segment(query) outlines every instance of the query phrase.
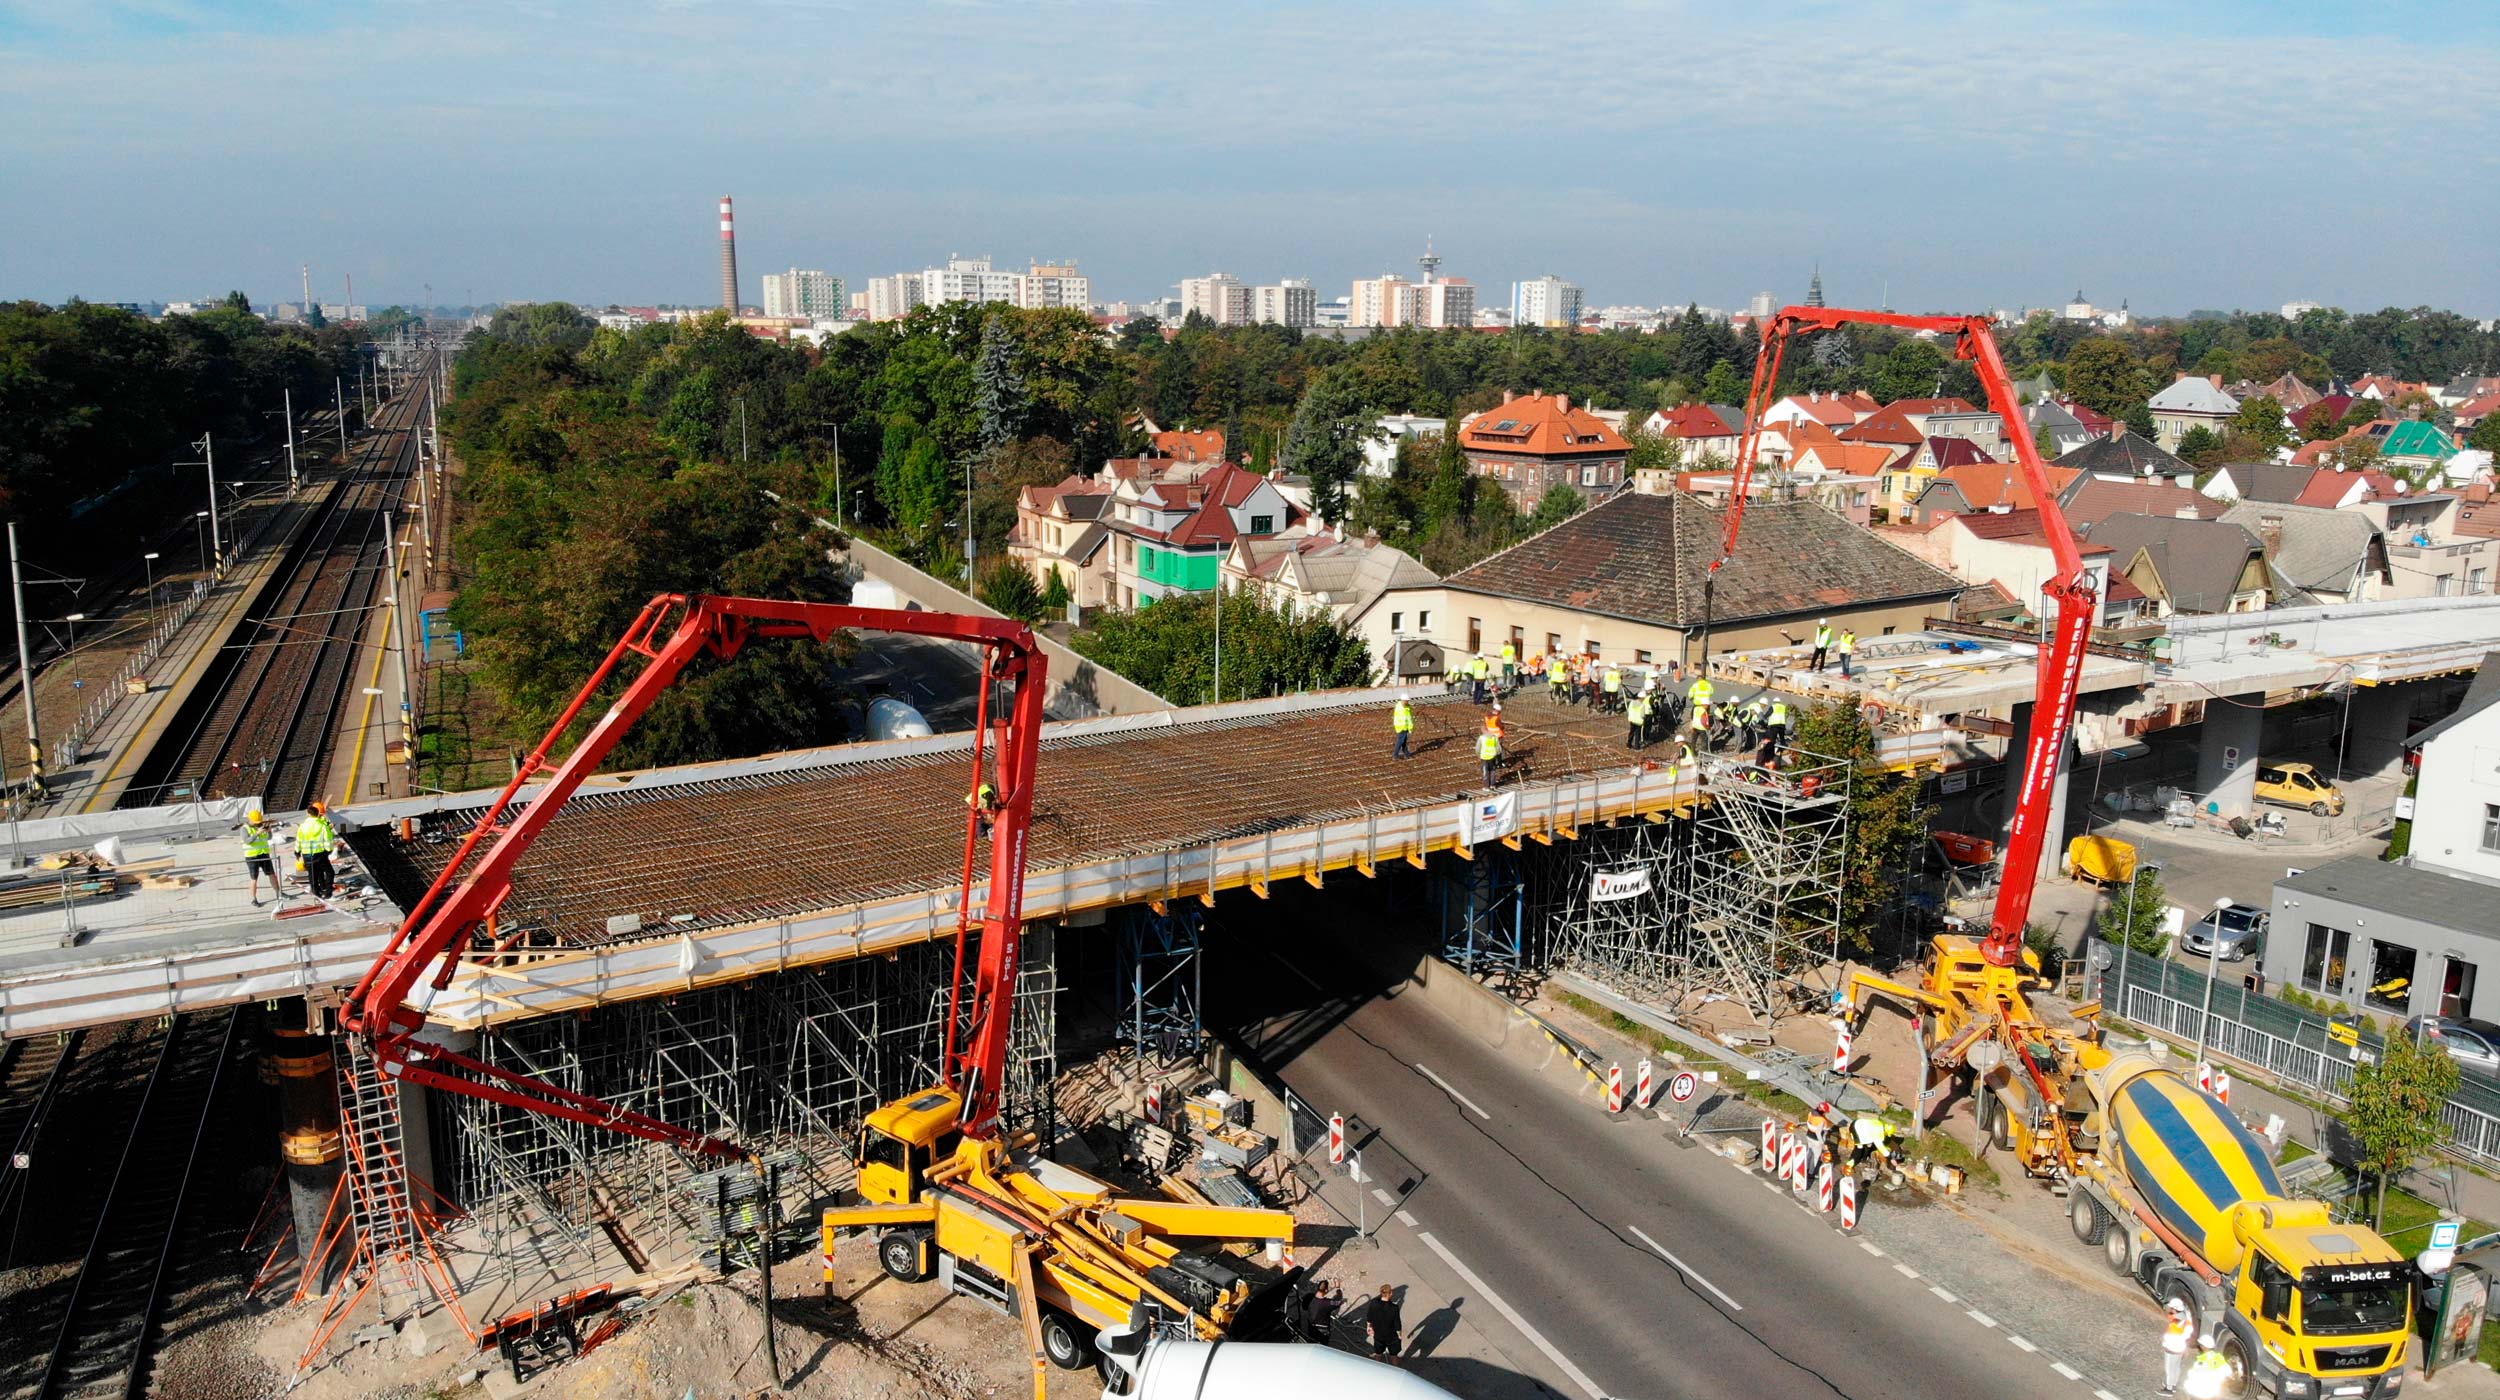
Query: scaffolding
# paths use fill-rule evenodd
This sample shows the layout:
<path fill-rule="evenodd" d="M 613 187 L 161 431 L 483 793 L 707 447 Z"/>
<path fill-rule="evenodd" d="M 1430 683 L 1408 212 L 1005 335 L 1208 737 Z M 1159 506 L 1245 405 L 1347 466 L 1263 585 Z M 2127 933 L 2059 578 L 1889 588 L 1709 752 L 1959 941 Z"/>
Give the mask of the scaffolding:
<path fill-rule="evenodd" d="M 1149 904 L 1120 910 L 1117 977 L 1121 995 L 1120 1033 L 1143 1055 L 1151 1051 L 1167 1061 L 1198 1054 L 1203 1040 L 1201 968 L 1205 921 L 1203 907 L 1195 902 L 1171 904 L 1160 910 Z"/>
<path fill-rule="evenodd" d="M 487 1062 L 772 1155 L 794 1198 L 826 1194 L 848 1176 L 849 1136 L 868 1111 L 939 1081 L 954 956 L 950 943 L 926 943 L 874 957 L 773 974 L 740 983 L 493 1028 L 480 1036 L 477 1054 Z M 532 1252 L 650 1229 L 699 1231 L 708 1225 L 682 1187 L 714 1163 L 570 1122 L 466 1096 L 441 1095 L 437 1153 L 451 1198 L 467 1204 L 489 1257 L 515 1268 Z M 1055 1071 L 1057 979 L 1051 933 L 1039 926 L 1027 934 L 1012 1016 L 1003 1119 L 1010 1129 L 1050 1130 L 1049 1083 Z"/>
<path fill-rule="evenodd" d="M 1530 962 L 1528 905 L 1529 901 L 1525 864 L 1519 853 L 1497 843 L 1485 843 L 1472 852 L 1473 858 L 1434 870 L 1445 959 L 1473 976 L 1482 976 L 1501 984 L 1513 984 L 1525 979 Z"/>
<path fill-rule="evenodd" d="M 1797 998 L 1801 973 L 1839 955 L 1841 892 L 1852 765 L 1797 752 L 1777 773 L 1743 761 L 1710 758 L 1701 765 L 1701 800 L 1689 814 L 1586 831 L 1576 844 L 1557 847 L 1539 899 L 1553 942 L 1556 964 L 1648 1002 L 1674 1008 L 1713 996 L 1734 1000 L 1766 1023 Z"/>

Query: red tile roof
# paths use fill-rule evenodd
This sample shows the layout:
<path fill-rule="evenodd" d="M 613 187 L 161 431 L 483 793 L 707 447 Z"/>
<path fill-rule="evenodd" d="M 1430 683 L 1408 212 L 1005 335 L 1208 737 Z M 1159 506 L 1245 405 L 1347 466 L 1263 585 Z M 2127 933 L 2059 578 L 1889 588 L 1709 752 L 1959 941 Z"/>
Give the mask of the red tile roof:
<path fill-rule="evenodd" d="M 1628 444 L 1610 425 L 1564 395 L 1535 394 L 1513 396 L 1480 414 L 1460 431 L 1460 446 L 1477 451 L 1536 456 L 1572 456 L 1628 452 Z"/>
<path fill-rule="evenodd" d="M 1915 446 L 1923 436 L 1920 424 L 1914 420 L 1933 413 L 1964 413 L 1976 411 L 1972 405 L 1962 399 L 1949 397 L 1904 399 L 1882 407 L 1870 416 L 1841 430 L 1841 436 L 1849 440 Z"/>
<path fill-rule="evenodd" d="M 1665 421 L 1665 436 L 1685 440 L 1728 437 L 1739 435 L 1715 411 L 1706 405 L 1695 403 L 1659 411 Z"/>
<path fill-rule="evenodd" d="M 1985 511 L 1947 516 L 1937 525 L 1940 529 L 1955 522 L 1976 538 L 2034 544 L 2046 549 L 2047 543 L 2039 510 L 2025 508 L 2007 511 Z M 2110 547 L 2078 540 L 2079 551 L 2086 556 L 2111 553 Z"/>
<path fill-rule="evenodd" d="M 1154 453 L 1182 462 L 1211 462 L 1225 459 L 1226 435 L 1220 430 L 1168 430 L 1153 434 L 1151 441 Z"/>
<path fill-rule="evenodd" d="M 1936 480 L 1952 484 L 1975 511 L 1985 511 L 2000 505 L 2012 506 L 2019 510 L 2030 510 L 2037 504 L 2017 464 L 1986 462 L 1954 466 L 1940 472 Z M 2052 490 L 2061 493 L 2085 474 L 2081 470 L 2050 465 L 2044 468 Z"/>
<path fill-rule="evenodd" d="M 1789 395 L 1783 402 L 1792 404 L 1809 419 L 1834 427 L 1853 426 L 1860 418 L 1876 412 L 1881 408 L 1871 396 L 1855 391 L 1847 394 L 1819 394 Z"/>
<path fill-rule="evenodd" d="M 2110 434 L 2116 425 L 2116 420 L 2111 417 L 2072 400 L 2061 398 L 2053 400 L 2077 419 L 2088 432 L 2103 436 Z"/>
<path fill-rule="evenodd" d="M 1946 436 L 1932 436 L 1926 439 L 1929 455 L 1939 470 L 1960 466 L 1988 464 L 1996 460 L 1970 439 Z"/>

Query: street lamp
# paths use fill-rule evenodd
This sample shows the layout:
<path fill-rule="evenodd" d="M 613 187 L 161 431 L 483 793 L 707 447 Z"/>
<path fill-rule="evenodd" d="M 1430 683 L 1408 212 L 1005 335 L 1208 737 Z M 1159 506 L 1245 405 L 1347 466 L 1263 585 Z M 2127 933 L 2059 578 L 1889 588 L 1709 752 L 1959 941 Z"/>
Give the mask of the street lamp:
<path fill-rule="evenodd" d="M 210 512 L 206 511 L 195 512 L 195 528 L 198 538 L 199 555 L 204 570 L 208 567 L 208 557 L 207 524 L 210 518 Z"/>
<path fill-rule="evenodd" d="M 2196 1047 L 2196 1058 L 2201 1062 L 2205 1045 L 2215 982 L 2218 976 L 2218 954 L 2223 935 L 2223 913 L 2232 907 L 2233 901 L 2228 896 L 2216 898 L 2214 905 L 2214 928 L 2209 938 L 2208 971 Z"/>
<path fill-rule="evenodd" d="M 77 667 L 76 624 L 87 619 L 87 614 L 80 612 L 74 612 L 66 615 L 64 620 L 68 626 L 68 647 L 67 660 L 71 670 L 74 687 L 78 684 L 80 679 Z"/>
<path fill-rule="evenodd" d="M 143 563 L 146 569 L 148 584 L 148 601 L 151 631 L 156 626 L 156 586 L 153 579 L 153 563 L 160 558 L 160 552 L 152 552 L 143 553 Z"/>

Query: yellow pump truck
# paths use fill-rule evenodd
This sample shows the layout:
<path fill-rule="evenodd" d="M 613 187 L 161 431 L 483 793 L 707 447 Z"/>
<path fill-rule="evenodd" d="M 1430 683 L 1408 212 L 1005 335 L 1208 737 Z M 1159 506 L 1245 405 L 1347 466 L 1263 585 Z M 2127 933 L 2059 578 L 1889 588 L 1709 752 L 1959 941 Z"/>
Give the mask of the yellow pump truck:
<path fill-rule="evenodd" d="M 1120 1195 L 1100 1179 L 1041 1157 L 1023 1143 L 967 1136 L 958 1130 L 962 1099 L 953 1089 L 936 1088 L 871 1112 L 862 1126 L 858 1150 L 858 1191 L 866 1204 L 823 1213 L 824 1254 L 831 1259 L 837 1231 L 875 1230 L 881 1268 L 899 1281 L 938 1279 L 951 1289 L 1023 1318 L 1035 1357 L 1038 1396 L 1041 1358 L 1069 1370 L 1091 1364 L 1095 1331 L 1127 1323 L 1143 1303 L 1209 1341 L 1259 1330 L 1275 1320 L 1299 1270 L 1256 1286 L 1221 1249 L 1184 1249 L 1178 1242 L 1260 1242 L 1281 1262 L 1296 1225 L 1289 1212 Z"/>

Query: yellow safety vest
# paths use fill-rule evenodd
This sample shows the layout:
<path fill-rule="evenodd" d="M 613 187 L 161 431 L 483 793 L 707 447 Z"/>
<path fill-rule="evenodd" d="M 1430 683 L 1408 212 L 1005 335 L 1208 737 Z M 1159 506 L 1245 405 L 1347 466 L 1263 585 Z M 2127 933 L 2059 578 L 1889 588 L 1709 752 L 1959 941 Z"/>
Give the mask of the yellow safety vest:
<path fill-rule="evenodd" d="M 1679 741 L 1679 747 L 1676 761 L 1679 767 L 1687 771 L 1693 770 L 1697 765 L 1697 761 L 1693 751 L 1688 741 Z"/>
<path fill-rule="evenodd" d="M 1627 718 L 1631 723 L 1638 724 L 1646 721 L 1649 709 L 1648 702 L 1641 698 L 1634 698 L 1627 707 Z"/>
<path fill-rule="evenodd" d="M 273 834 L 266 825 L 246 827 L 245 842 L 247 857 L 261 858 L 270 856 L 272 851 Z"/>
<path fill-rule="evenodd" d="M 1707 703 L 1711 700 L 1714 693 L 1714 686 L 1706 676 L 1697 676 L 1688 686 L 1688 700 L 1695 705 Z"/>
<path fill-rule="evenodd" d="M 1506 642 L 1502 647 L 1501 658 L 1506 665 L 1515 663 L 1517 654 L 1514 645 Z"/>
<path fill-rule="evenodd" d="M 1557 656 L 1549 663 L 1548 674 L 1551 681 L 1559 683 L 1567 679 L 1568 671 L 1567 661 Z"/>
<path fill-rule="evenodd" d="M 1621 685 L 1621 678 L 1619 670 L 1613 667 L 1608 667 L 1603 674 L 1603 689 L 1608 693 L 1619 693 Z"/>
<path fill-rule="evenodd" d="M 1477 655 L 1470 661 L 1470 673 L 1474 679 L 1485 679 L 1489 675 L 1490 664 L 1487 658 L 1481 655 Z"/>
<path fill-rule="evenodd" d="M 307 815 L 296 831 L 296 847 L 299 855 L 329 854 L 335 843 L 335 833 L 324 817 Z"/>
<path fill-rule="evenodd" d="M 1480 734 L 1478 748 L 1480 761 L 1491 762 L 1500 756 L 1501 741 L 1498 735 L 1490 731 Z"/>
<path fill-rule="evenodd" d="M 1839 647 L 1840 652 L 1845 655 L 1852 654 L 1857 641 L 1854 631 L 1844 631 L 1841 636 Z"/>
<path fill-rule="evenodd" d="M 1414 726 L 1414 716 L 1410 705 L 1406 702 L 1401 701 L 1396 704 L 1393 714 L 1393 729 L 1400 733 L 1412 732 Z"/>
<path fill-rule="evenodd" d="M 1785 701 L 1777 701 L 1772 704 L 1769 714 L 1769 723 L 1774 726 L 1784 727 L 1788 724 L 1789 716 L 1788 706 Z"/>
<path fill-rule="evenodd" d="M 1833 638 L 1832 630 L 1827 627 L 1818 627 L 1815 636 L 1815 647 L 1820 648 L 1827 648 L 1831 645 Z"/>
<path fill-rule="evenodd" d="M 988 807 L 995 802 L 995 791 L 991 784 L 984 782 L 979 785 L 974 792 L 967 795 L 966 801 L 967 807 Z"/>

